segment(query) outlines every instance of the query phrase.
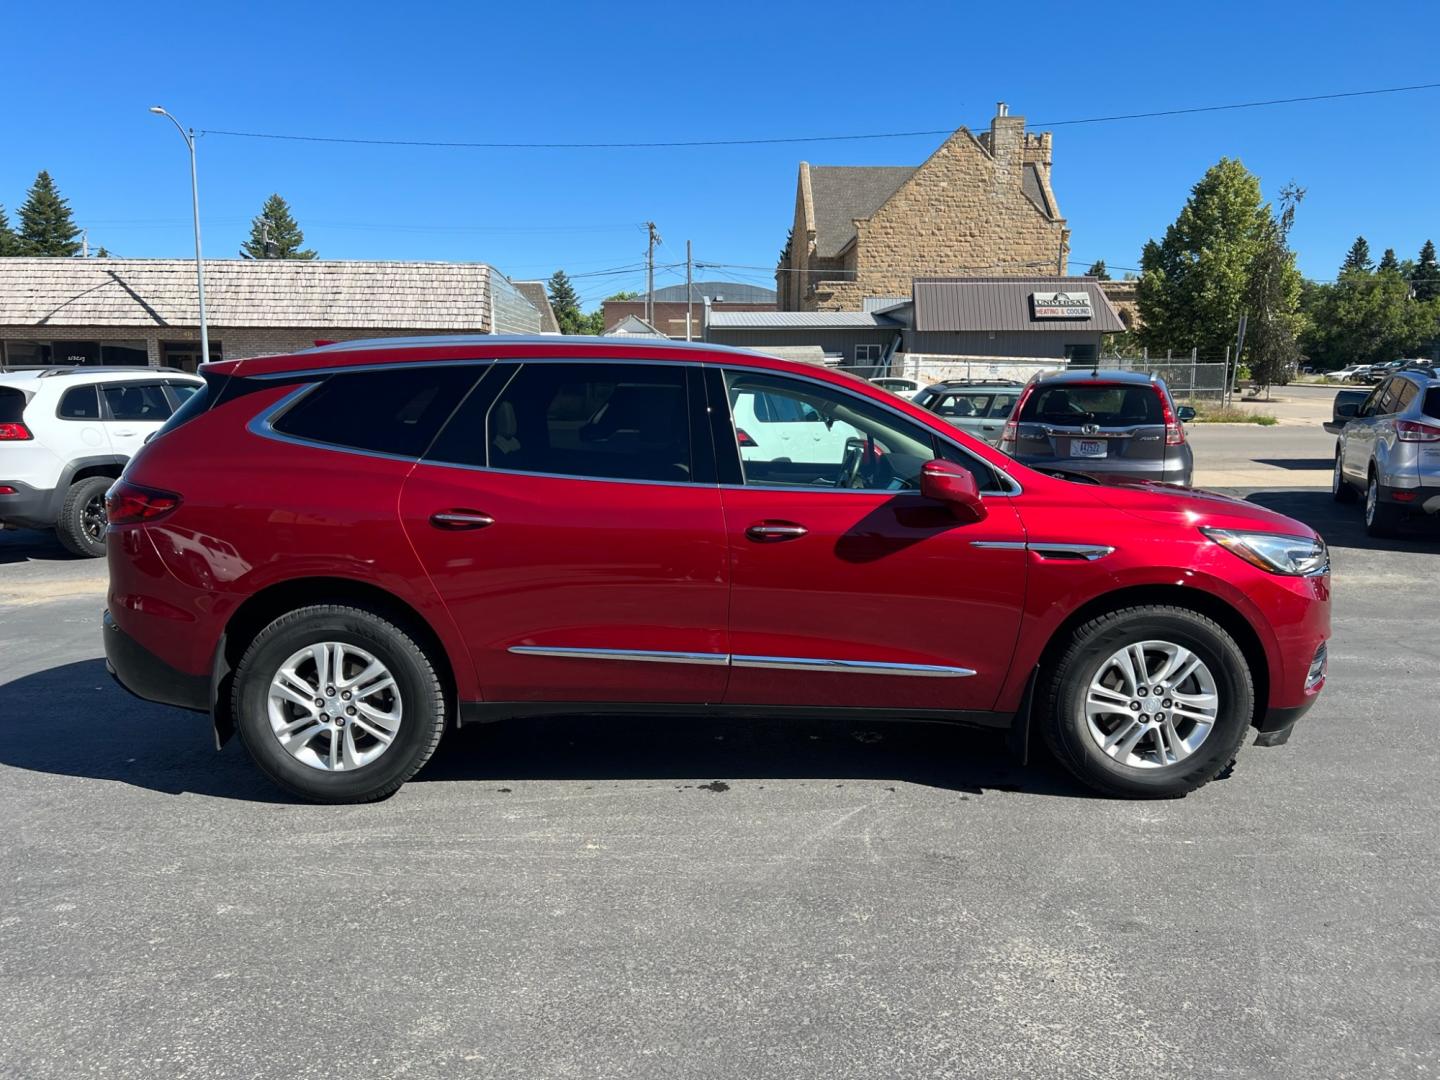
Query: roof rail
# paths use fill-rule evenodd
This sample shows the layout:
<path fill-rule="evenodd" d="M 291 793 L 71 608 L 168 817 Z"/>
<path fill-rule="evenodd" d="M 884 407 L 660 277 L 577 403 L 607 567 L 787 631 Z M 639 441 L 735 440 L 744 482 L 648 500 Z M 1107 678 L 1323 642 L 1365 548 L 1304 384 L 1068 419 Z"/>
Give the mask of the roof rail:
<path fill-rule="evenodd" d="M 40 370 L 40 377 L 75 374 L 81 372 L 150 372 L 187 374 L 182 369 L 171 366 L 127 365 L 82 365 L 32 367 L 28 370 Z"/>

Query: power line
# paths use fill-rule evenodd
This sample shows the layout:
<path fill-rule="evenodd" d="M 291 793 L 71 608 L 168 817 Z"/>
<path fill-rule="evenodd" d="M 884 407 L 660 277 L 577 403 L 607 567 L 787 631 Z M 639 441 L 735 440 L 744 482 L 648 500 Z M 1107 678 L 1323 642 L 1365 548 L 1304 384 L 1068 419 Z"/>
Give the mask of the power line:
<path fill-rule="evenodd" d="M 721 147 L 749 145 L 773 145 L 896 139 L 950 135 L 954 128 L 855 134 L 639 142 L 487 142 L 343 137 L 213 129 L 201 129 L 199 134 L 252 139 L 333 144 L 411 147 L 415 148 L 519 150 L 526 149 L 655 149 Z M 1032 122 L 1031 127 L 1055 127 L 1105 123 L 1247 109 L 1440 89 L 1440 82 L 1262 100 L 1103 116 Z"/>

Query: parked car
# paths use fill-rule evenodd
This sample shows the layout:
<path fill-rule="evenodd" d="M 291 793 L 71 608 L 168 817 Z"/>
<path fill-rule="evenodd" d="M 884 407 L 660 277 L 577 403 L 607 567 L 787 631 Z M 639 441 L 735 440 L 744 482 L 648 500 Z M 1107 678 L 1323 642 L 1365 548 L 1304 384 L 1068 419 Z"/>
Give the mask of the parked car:
<path fill-rule="evenodd" d="M 81 366 L 0 372 L 0 525 L 9 528 L 51 529 L 70 552 L 94 558 L 105 554 L 104 494 L 131 456 L 203 382 L 198 377 L 171 370 Z"/>
<path fill-rule="evenodd" d="M 1346 367 L 1326 372 L 1324 375 L 1325 379 L 1334 381 L 1347 382 L 1359 371 L 1361 367 L 1366 367 L 1369 365 L 1351 365 Z"/>
<path fill-rule="evenodd" d="M 1193 407 L 1176 407 L 1162 378 L 1137 371 L 1070 371 L 1038 375 L 1026 385 L 1002 435 L 1000 448 L 1032 468 L 1190 485 L 1193 473 L 1193 456 L 1183 424 L 1196 416 Z"/>
<path fill-rule="evenodd" d="M 999 442 L 1005 423 L 1019 397 L 1024 384 L 1018 381 L 1006 379 L 947 380 L 928 386 L 913 397 L 916 403 L 942 417 L 954 426 L 993 445 Z"/>
<path fill-rule="evenodd" d="M 1408 516 L 1440 514 L 1440 381 L 1422 370 L 1403 370 L 1385 380 L 1360 401 L 1336 399 L 1329 431 L 1339 427 L 1332 482 L 1335 501 L 1348 504 L 1356 500 L 1358 491 L 1364 491 L 1364 521 L 1369 536 L 1390 537 Z"/>
<path fill-rule="evenodd" d="M 1228 766 L 1251 726 L 1265 745 L 1283 742 L 1324 685 L 1330 619 L 1328 549 L 1310 527 L 1239 499 L 1144 485 L 1108 486 L 1034 471 L 913 404 L 842 372 L 720 347 L 657 342 L 469 337 L 365 341 L 207 365 L 206 384 L 129 463 L 108 497 L 110 582 L 103 634 L 108 665 L 122 684 L 145 698 L 211 713 L 218 745 L 236 729 L 257 765 L 283 788 L 319 802 L 355 802 L 388 796 L 423 765 L 449 726 L 553 714 L 860 716 L 956 722 L 1005 731 L 1022 751 L 1033 732 L 1088 786 L 1114 795 L 1171 797 L 1189 792 Z M 739 402 L 764 395 L 852 434 L 793 454 L 746 443 L 735 429 Z"/>
<path fill-rule="evenodd" d="M 868 380 L 873 384 L 902 397 L 911 398 L 921 389 L 920 384 L 914 380 L 897 377 L 879 377 Z"/>

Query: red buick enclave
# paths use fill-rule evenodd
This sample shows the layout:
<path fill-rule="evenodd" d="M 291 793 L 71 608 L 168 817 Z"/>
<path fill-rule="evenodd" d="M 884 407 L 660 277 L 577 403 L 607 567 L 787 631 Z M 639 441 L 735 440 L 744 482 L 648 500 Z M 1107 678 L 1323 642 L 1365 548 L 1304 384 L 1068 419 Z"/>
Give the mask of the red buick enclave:
<path fill-rule="evenodd" d="M 1007 730 L 1023 753 L 1033 729 L 1076 777 L 1104 793 L 1137 796 L 1181 796 L 1227 767 L 1252 726 L 1263 744 L 1283 743 L 1325 682 L 1329 610 L 1328 549 L 1308 526 L 1232 498 L 1155 484 L 1112 484 L 1029 469 L 920 408 L 841 372 L 718 347 L 593 339 L 476 337 L 355 342 L 206 366 L 205 384 L 133 460 L 108 495 L 110 588 L 104 635 L 109 667 L 138 696 L 211 714 L 218 745 L 235 729 L 263 771 L 294 794 L 333 803 L 386 797 L 425 764 L 448 725 L 547 714 L 865 715 L 944 720 Z"/>

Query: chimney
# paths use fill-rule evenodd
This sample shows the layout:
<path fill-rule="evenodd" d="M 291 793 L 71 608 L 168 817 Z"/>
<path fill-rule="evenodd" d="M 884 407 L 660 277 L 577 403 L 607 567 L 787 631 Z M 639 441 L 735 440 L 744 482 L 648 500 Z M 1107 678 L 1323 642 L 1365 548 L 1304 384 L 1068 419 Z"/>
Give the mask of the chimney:
<path fill-rule="evenodd" d="M 1012 167 L 1017 171 L 1022 163 L 1025 140 L 1025 120 L 1023 116 L 1011 116 L 1006 103 L 998 101 L 996 115 L 992 120 L 987 147 L 997 162 L 1006 167 Z"/>
<path fill-rule="evenodd" d="M 997 108 L 996 117 L 1004 117 L 1008 116 L 1008 105 L 1002 101 L 997 103 Z"/>

